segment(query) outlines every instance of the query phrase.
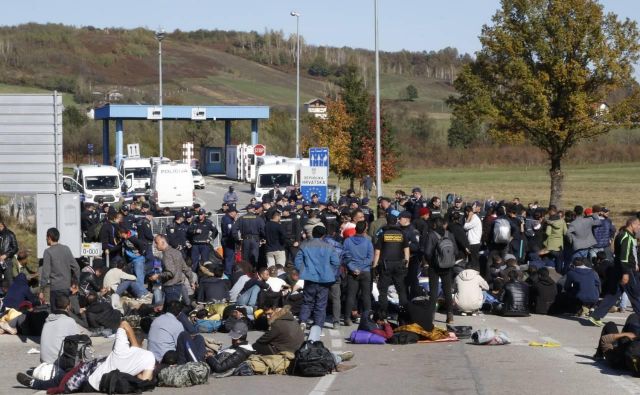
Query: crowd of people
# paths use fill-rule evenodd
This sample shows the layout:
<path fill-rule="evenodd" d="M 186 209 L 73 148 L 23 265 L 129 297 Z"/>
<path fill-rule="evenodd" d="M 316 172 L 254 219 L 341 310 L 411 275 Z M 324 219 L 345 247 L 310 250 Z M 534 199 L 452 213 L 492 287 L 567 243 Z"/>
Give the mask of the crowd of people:
<path fill-rule="evenodd" d="M 316 195 L 306 201 L 298 189 L 273 189 L 259 201 L 253 199 L 240 215 L 234 189 L 225 194 L 219 230 L 208 217 L 210 213 L 198 205 L 177 211 L 162 234 L 153 234 L 154 215 L 167 216 L 168 212 L 153 213 L 143 200 L 121 205 L 86 205 L 82 214 L 83 239 L 102 243 L 103 257 L 90 264 L 76 261 L 55 228 L 47 230 L 47 245 L 41 266 L 27 263 L 27 257 L 8 228 L 0 223 L 0 258 L 4 294 L 0 330 L 8 334 L 41 336 L 41 364 L 56 364 L 66 337 L 81 334 L 114 336 L 114 349 L 106 359 L 86 363 L 77 389 L 100 391 L 101 379 L 116 368 L 146 382 L 155 378 L 163 368 L 195 362 L 206 363 L 211 373 L 219 376 L 256 374 L 256 366 L 246 363 L 259 355 L 292 359 L 307 338 L 318 341 L 323 327 L 350 326 L 392 342 L 408 342 L 407 331 L 427 340 L 445 337 L 433 324 L 437 310 L 445 314 L 449 330 L 453 330 L 454 315 L 500 314 L 506 316 L 526 316 L 530 314 L 574 314 L 602 327 L 605 314 L 631 307 L 640 314 L 637 240 L 640 235 L 640 218 L 631 217 L 617 230 L 602 205 L 563 211 L 553 206 L 544 209 L 534 202 L 525 206 L 516 197 L 510 201 L 465 201 L 461 196 L 448 197 L 445 210 L 440 197 L 425 198 L 417 186 L 409 196 L 399 189 L 394 198 L 380 197 L 371 206 L 369 197 L 359 198 L 352 189 L 334 202 L 322 202 Z M 19 383 L 35 389 L 53 389 L 68 379 L 69 370 L 52 370 L 48 377 L 18 373 Z M 212 331 L 230 333 L 231 347 L 222 350 L 199 333 Z M 344 364 L 354 353 L 332 353 L 338 372 L 354 366 Z M 252 345 L 247 340 L 248 330 L 265 331 Z M 599 348 L 598 355 L 606 355 L 609 349 Z M 212 246 L 218 236 L 221 248 Z M 147 349 L 140 347 L 146 337 Z"/>

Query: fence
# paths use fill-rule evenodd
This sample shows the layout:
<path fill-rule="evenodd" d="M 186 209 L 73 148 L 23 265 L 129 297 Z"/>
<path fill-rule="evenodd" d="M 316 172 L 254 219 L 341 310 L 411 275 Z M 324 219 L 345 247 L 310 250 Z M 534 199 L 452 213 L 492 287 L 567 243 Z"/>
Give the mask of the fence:
<path fill-rule="evenodd" d="M 152 223 L 152 231 L 154 235 L 161 234 L 166 234 L 166 227 L 175 221 L 173 216 L 167 216 L 165 217 L 154 217 Z M 221 227 L 221 223 L 222 217 L 226 214 L 220 213 L 212 213 L 209 217 L 214 226 L 218 229 L 219 233 L 218 237 L 212 242 L 215 249 L 221 245 L 220 240 L 222 231 Z"/>

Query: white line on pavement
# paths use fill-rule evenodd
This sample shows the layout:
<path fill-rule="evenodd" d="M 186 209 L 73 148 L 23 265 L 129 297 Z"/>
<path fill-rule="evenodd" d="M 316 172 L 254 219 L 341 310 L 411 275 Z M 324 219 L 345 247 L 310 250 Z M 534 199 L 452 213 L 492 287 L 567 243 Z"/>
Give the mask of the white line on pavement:
<path fill-rule="evenodd" d="M 576 354 L 581 354 L 581 351 L 575 348 L 571 347 L 563 347 L 563 348 L 565 351 L 575 355 Z"/>
<path fill-rule="evenodd" d="M 546 342 L 552 343 L 556 343 L 560 344 L 560 342 L 550 337 L 542 337 L 540 338 Z"/>
<path fill-rule="evenodd" d="M 638 386 L 634 383 L 626 378 L 622 376 L 618 376 L 614 374 L 610 374 L 606 376 L 608 377 L 615 383 L 620 387 L 627 391 L 628 393 L 633 394 L 638 394 L 639 392 Z"/>
<path fill-rule="evenodd" d="M 504 317 L 504 320 L 511 323 L 518 323 L 519 321 L 515 318 L 508 317 Z"/>
<path fill-rule="evenodd" d="M 312 395 L 319 395 L 324 394 L 329 391 L 330 388 L 333 382 L 336 378 L 338 374 L 333 374 L 325 375 L 316 385 L 309 394 Z"/>
<path fill-rule="evenodd" d="M 342 348 L 343 343 L 341 339 L 333 338 L 335 339 L 331 339 L 331 345 L 332 349 L 335 349 Z"/>
<path fill-rule="evenodd" d="M 340 337 L 340 331 L 335 329 L 329 329 L 329 334 L 333 337 Z"/>
<path fill-rule="evenodd" d="M 530 333 L 537 333 L 540 332 L 536 329 L 530 326 L 526 325 L 520 325 L 520 329 L 521 328 L 526 331 Z"/>

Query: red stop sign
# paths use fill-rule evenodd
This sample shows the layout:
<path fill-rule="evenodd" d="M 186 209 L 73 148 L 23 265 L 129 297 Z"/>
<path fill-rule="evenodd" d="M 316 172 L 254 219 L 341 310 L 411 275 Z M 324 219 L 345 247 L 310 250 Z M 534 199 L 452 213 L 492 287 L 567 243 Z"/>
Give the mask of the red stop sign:
<path fill-rule="evenodd" d="M 266 150 L 265 146 L 261 144 L 258 144 L 254 146 L 254 154 L 257 156 L 264 156 L 266 152 Z"/>

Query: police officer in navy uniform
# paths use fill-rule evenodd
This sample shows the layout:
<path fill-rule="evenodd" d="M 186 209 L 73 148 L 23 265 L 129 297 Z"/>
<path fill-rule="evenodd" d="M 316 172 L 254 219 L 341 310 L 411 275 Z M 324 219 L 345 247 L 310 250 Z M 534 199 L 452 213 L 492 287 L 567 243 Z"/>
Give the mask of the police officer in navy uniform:
<path fill-rule="evenodd" d="M 211 221 L 206 217 L 208 212 L 203 208 L 198 208 L 198 217 L 194 219 L 189 228 L 188 234 L 191 240 L 192 250 L 191 248 L 192 270 L 193 272 L 197 272 L 200 264 L 209 260 L 210 248 L 210 244 L 218 235 L 218 231 Z"/>
<path fill-rule="evenodd" d="M 418 277 L 420 270 L 422 261 L 422 257 L 420 245 L 420 239 L 421 235 L 411 222 L 412 218 L 412 214 L 407 211 L 402 211 L 399 216 L 399 222 L 400 228 L 408 242 L 410 252 L 410 256 L 405 283 L 407 290 L 408 299 L 410 300 L 417 296 L 421 296 L 422 295 L 421 291 L 422 289 L 419 284 Z"/>
<path fill-rule="evenodd" d="M 412 213 L 412 219 L 416 219 L 419 218 L 419 214 L 420 208 L 428 207 L 428 203 L 422 195 L 422 191 L 419 187 L 415 187 L 412 191 L 412 196 L 410 200 L 405 204 L 405 209 Z"/>
<path fill-rule="evenodd" d="M 184 214 L 180 212 L 174 215 L 174 222 L 166 227 L 166 235 L 167 241 L 171 247 L 178 250 L 182 253 L 183 259 L 186 260 L 188 249 L 190 246 L 188 239 L 188 232 L 189 226 L 186 224 Z"/>
<path fill-rule="evenodd" d="M 120 212 L 122 213 L 123 217 L 123 222 L 126 226 L 128 229 L 132 229 L 135 230 L 136 228 L 136 219 L 134 215 L 130 211 L 130 207 L 126 204 L 122 204 L 120 208 Z"/>
<path fill-rule="evenodd" d="M 233 233 L 241 243 L 242 247 L 243 260 L 249 262 L 255 267 L 257 267 L 260 253 L 260 242 L 264 237 L 264 232 L 265 224 L 264 220 L 256 211 L 262 208 L 262 204 L 258 203 L 253 206 L 247 206 L 248 213 L 238 219 L 234 224 Z"/>
<path fill-rule="evenodd" d="M 152 223 L 153 217 L 149 211 L 147 214 L 137 218 L 136 226 L 137 236 L 139 240 L 145 244 L 145 249 L 146 253 L 145 257 L 148 261 L 153 259 L 153 247 L 154 236 L 152 228 Z"/>
<path fill-rule="evenodd" d="M 339 212 L 335 211 L 335 206 L 333 203 L 329 203 L 328 208 L 320 213 L 320 218 L 323 224 L 327 230 L 327 235 L 330 237 L 335 237 L 338 231 L 339 227 Z"/>
<path fill-rule="evenodd" d="M 368 205 L 370 200 L 369 198 L 363 198 L 361 202 L 360 209 L 363 213 L 367 222 L 369 225 L 375 220 L 373 212 L 371 209 Z"/>
<path fill-rule="evenodd" d="M 394 285 L 398 294 L 400 306 L 403 307 L 407 305 L 407 297 L 405 285 L 405 279 L 410 256 L 409 242 L 398 224 L 398 218 L 400 214 L 397 210 L 392 210 L 387 216 L 387 225 L 380 229 L 378 233 L 374 253 L 373 269 L 378 271 L 379 309 L 381 317 L 387 318 L 388 309 L 388 289 L 391 284 Z"/>
<path fill-rule="evenodd" d="M 224 273 L 230 278 L 232 278 L 235 259 L 235 244 L 236 244 L 233 232 L 233 227 L 238 213 L 236 207 L 229 207 L 227 210 L 221 220 L 221 244 L 223 248 L 224 268 Z"/>
<path fill-rule="evenodd" d="M 94 241 L 94 235 L 91 233 L 94 233 L 97 225 L 100 223 L 99 213 L 95 210 L 95 205 L 91 203 L 84 203 L 84 209 L 81 214 L 81 230 L 83 234 L 83 241 Z"/>
<path fill-rule="evenodd" d="M 293 262 L 298 250 L 299 245 L 301 241 L 301 231 L 299 215 L 289 206 L 283 206 L 280 223 L 285 233 L 287 241 L 287 245 L 285 247 L 287 254 L 287 263 Z"/>

